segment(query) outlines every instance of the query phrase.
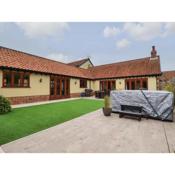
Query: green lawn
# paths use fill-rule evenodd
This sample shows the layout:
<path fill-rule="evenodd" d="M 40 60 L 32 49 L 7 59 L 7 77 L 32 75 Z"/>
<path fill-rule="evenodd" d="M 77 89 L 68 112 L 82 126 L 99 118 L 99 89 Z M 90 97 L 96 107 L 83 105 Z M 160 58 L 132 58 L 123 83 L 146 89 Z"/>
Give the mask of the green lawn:
<path fill-rule="evenodd" d="M 103 105 L 103 101 L 99 100 L 79 99 L 78 100 L 74 100 L 68 101 L 49 104 L 41 105 L 30 107 L 25 107 L 11 110 L 13 111 L 7 114 L 1 115 L 0 116 L 0 145 L 4 144 L 17 139 L 31 134 L 56 125 L 72 119 L 78 117 L 82 115 L 98 109 L 102 107 Z"/>

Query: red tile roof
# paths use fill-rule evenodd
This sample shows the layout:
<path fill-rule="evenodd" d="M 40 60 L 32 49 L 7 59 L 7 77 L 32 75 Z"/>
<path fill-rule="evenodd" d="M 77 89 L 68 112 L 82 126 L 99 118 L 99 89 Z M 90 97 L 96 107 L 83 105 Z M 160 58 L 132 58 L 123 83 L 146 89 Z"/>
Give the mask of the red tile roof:
<path fill-rule="evenodd" d="M 90 68 L 92 74 L 95 79 L 108 78 L 116 78 L 129 77 L 136 76 L 155 75 L 159 75 L 161 74 L 160 63 L 160 59 L 158 56 L 157 59 L 150 59 L 150 57 L 146 57 L 148 58 L 135 59 L 135 60 L 126 61 L 115 63 L 98 66 L 96 66 L 92 68 Z"/>
<path fill-rule="evenodd" d="M 26 70 L 39 72 L 53 74 L 65 75 L 75 77 L 80 77 L 85 78 L 87 77 L 81 69 L 75 67 L 59 62 L 51 60 L 41 57 L 33 55 L 19 51 L 14 50 L 2 47 L 0 47 L 0 67 L 4 67 L 20 69 Z"/>
<path fill-rule="evenodd" d="M 87 69 L 83 69 L 75 67 L 70 65 L 55 61 L 45 58 L 22 52 L 7 48 L 1 47 L 0 48 L 0 67 L 3 67 L 20 69 L 38 72 L 41 72 L 51 74 L 65 75 L 67 76 L 85 78 L 93 79 L 110 78 L 117 78 L 134 76 L 155 75 L 161 75 L 160 62 L 159 56 L 157 59 L 150 60 L 150 57 L 139 59 L 104 65 L 99 66 L 95 66 L 91 68 Z"/>
<path fill-rule="evenodd" d="M 175 78 L 175 70 L 173 71 L 164 71 L 161 77 L 160 78 L 161 80 L 165 80 L 168 81 L 172 79 L 173 78 Z"/>

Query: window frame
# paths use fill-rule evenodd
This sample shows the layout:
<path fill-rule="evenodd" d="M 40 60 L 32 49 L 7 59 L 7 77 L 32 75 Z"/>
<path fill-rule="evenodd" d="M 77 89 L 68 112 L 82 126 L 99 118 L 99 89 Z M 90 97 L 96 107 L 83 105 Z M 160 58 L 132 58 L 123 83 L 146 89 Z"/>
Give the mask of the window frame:
<path fill-rule="evenodd" d="M 80 79 L 80 88 L 87 88 L 87 79 Z M 82 84 L 82 82 L 83 82 L 83 83 Z"/>
<path fill-rule="evenodd" d="M 100 84 L 99 83 L 100 91 L 112 90 L 115 90 L 116 88 L 116 81 L 114 80 L 103 80 L 99 82 Z"/>
<path fill-rule="evenodd" d="M 2 88 L 30 88 L 30 73 L 28 72 L 23 71 L 7 70 L 3 70 L 2 83 Z M 19 73 L 20 79 L 19 77 L 20 84 L 19 86 L 15 86 L 14 80 L 15 78 L 15 73 Z M 5 83 L 5 76 L 8 72 L 10 75 L 10 86 L 6 86 Z M 24 75 L 28 75 L 29 76 L 28 79 L 28 85 L 26 86 L 24 86 Z"/>
<path fill-rule="evenodd" d="M 129 78 L 131 79 L 126 79 L 125 82 L 125 89 L 128 90 L 137 90 L 142 89 L 143 89 L 143 82 L 146 82 L 147 87 L 145 88 L 144 89 L 144 90 L 148 90 L 148 78 Z M 139 89 L 137 88 L 137 84 L 138 80 L 140 83 L 139 87 L 141 87 Z M 134 83 L 134 85 L 135 89 L 132 89 L 132 83 Z"/>

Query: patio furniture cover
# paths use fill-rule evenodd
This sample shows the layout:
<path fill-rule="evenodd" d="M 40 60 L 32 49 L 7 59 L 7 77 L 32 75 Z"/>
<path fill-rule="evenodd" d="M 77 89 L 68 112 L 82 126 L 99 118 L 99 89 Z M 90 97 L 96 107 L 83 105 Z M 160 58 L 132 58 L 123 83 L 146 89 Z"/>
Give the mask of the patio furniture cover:
<path fill-rule="evenodd" d="M 138 90 L 126 90 L 118 91 L 114 90 L 110 93 L 112 105 L 112 111 L 115 112 L 123 112 L 121 109 L 121 105 L 125 105 L 136 106 L 142 107 L 142 114 L 145 116 L 147 116 L 155 118 L 162 120 L 166 120 L 173 121 L 174 100 L 174 96 L 173 93 L 165 91 L 158 91 Z M 128 111 L 131 112 L 132 114 L 132 111 Z"/>

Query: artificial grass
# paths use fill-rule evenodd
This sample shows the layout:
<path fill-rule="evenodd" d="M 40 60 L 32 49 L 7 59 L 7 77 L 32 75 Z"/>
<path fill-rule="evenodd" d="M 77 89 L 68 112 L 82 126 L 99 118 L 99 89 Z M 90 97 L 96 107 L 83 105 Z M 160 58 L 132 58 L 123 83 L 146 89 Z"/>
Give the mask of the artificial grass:
<path fill-rule="evenodd" d="M 87 113 L 94 111 L 102 107 L 103 105 L 103 101 L 99 100 L 81 99 L 77 99 L 79 100 L 74 100 L 68 101 L 42 105 L 13 109 L 12 112 L 6 114 L 0 115 L 0 145 L 7 143 L 20 138 L 31 134 L 67 121 L 80 116 Z"/>

